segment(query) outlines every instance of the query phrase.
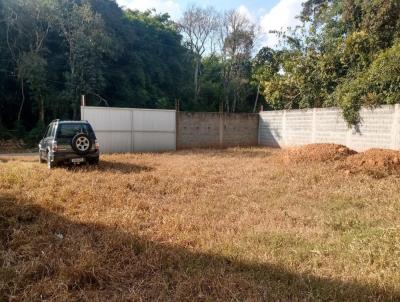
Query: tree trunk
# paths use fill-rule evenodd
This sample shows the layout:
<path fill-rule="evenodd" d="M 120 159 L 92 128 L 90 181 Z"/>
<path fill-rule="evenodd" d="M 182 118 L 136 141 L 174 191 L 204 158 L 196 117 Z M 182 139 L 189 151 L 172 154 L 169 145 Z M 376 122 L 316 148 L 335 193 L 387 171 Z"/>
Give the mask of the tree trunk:
<path fill-rule="evenodd" d="M 198 58 L 196 58 L 195 68 L 194 81 L 194 102 L 197 103 L 199 95 L 200 90 L 199 85 L 199 75 L 200 63 Z"/>
<path fill-rule="evenodd" d="M 25 101 L 24 84 L 24 82 L 22 78 L 21 79 L 21 91 L 22 99 L 19 109 L 17 119 L 17 121 L 20 121 L 21 119 L 22 112 Z"/>
<path fill-rule="evenodd" d="M 253 113 L 257 112 L 256 111 L 257 106 L 259 97 L 260 89 L 260 83 L 259 83 L 257 88 L 257 92 L 255 101 L 253 109 Z"/>
<path fill-rule="evenodd" d="M 230 110 L 229 97 L 229 70 L 224 70 L 223 88 L 224 98 L 224 99 L 226 106 L 226 110 L 229 114 Z"/>
<path fill-rule="evenodd" d="M 44 100 L 42 96 L 40 96 L 40 101 L 39 116 L 39 121 L 44 123 L 45 108 L 44 107 Z"/>
<path fill-rule="evenodd" d="M 235 90 L 234 95 L 234 96 L 232 108 L 232 112 L 233 114 L 236 110 L 237 97 L 237 93 Z"/>
<path fill-rule="evenodd" d="M 226 110 L 229 114 L 230 110 L 229 97 L 227 94 L 225 98 L 226 108 Z"/>

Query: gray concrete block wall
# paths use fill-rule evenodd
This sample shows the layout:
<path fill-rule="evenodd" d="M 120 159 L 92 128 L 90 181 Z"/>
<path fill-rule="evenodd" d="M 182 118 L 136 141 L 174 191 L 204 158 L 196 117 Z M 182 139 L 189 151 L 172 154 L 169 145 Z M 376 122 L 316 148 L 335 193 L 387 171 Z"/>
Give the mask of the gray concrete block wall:
<path fill-rule="evenodd" d="M 362 123 L 360 124 L 359 129 L 352 129 L 348 139 L 348 143 L 349 147 L 358 150 L 362 150 L 366 148 L 392 148 L 391 138 L 392 140 L 392 126 L 395 115 L 395 106 L 384 106 L 373 111 L 366 109 L 362 109 L 361 112 Z"/>
<path fill-rule="evenodd" d="M 337 144 L 346 145 L 347 135 L 349 129 L 346 122 L 343 118 L 342 113 L 339 109 L 335 108 L 328 108 L 326 109 L 314 109 L 315 119 L 315 127 L 314 138 L 313 142 L 324 143 L 333 143 Z"/>
<path fill-rule="evenodd" d="M 252 114 L 240 113 L 236 114 L 228 113 L 223 115 L 223 123 L 224 127 L 222 135 L 224 147 L 229 146 L 254 146 L 258 145 L 258 128 L 259 118 L 258 114 Z"/>
<path fill-rule="evenodd" d="M 298 145 L 309 144 L 312 142 L 312 136 L 313 110 L 299 110 L 298 112 L 290 111 L 286 112 L 285 130 L 285 134 L 284 139 L 292 144 Z"/>
<path fill-rule="evenodd" d="M 189 112 L 177 112 L 177 148 L 216 147 L 241 146 L 258 145 L 258 134 L 259 114 L 243 114 L 239 113 L 235 114 L 221 113 Z"/>
<path fill-rule="evenodd" d="M 284 145 L 283 136 L 283 124 L 284 116 L 283 118 L 284 111 L 270 111 L 268 112 L 264 112 L 260 113 L 259 128 L 259 143 L 270 146 L 277 147 Z"/>
<path fill-rule="evenodd" d="M 386 105 L 373 110 L 364 108 L 360 112 L 362 122 L 356 127 L 349 128 L 343 118 L 340 110 L 336 108 L 331 108 L 304 110 L 278 111 L 266 111 L 260 113 L 259 136 L 259 141 L 260 145 L 285 147 L 302 145 L 312 143 L 331 143 L 342 144 L 357 151 L 362 151 L 371 148 L 387 148 L 400 150 L 400 105 Z"/>
<path fill-rule="evenodd" d="M 220 119 L 219 113 L 205 113 L 177 112 L 177 148 L 183 148 L 206 147 L 218 146 L 220 139 L 219 135 Z"/>

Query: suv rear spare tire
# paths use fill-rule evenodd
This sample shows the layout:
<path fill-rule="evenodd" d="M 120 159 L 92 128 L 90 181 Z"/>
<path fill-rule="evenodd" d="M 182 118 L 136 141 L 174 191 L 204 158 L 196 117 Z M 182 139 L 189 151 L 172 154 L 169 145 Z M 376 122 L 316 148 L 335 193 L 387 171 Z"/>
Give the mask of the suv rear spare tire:
<path fill-rule="evenodd" d="M 80 155 L 84 155 L 88 153 L 91 149 L 92 145 L 91 141 L 87 135 L 83 133 L 81 133 L 74 136 L 71 142 L 71 146 L 74 151 L 78 154 Z"/>

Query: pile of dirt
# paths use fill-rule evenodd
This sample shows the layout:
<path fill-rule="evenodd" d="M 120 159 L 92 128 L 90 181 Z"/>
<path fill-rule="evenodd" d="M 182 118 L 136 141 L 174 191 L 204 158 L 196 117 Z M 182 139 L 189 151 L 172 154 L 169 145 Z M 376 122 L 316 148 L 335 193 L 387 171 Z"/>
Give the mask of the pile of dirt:
<path fill-rule="evenodd" d="M 10 139 L 6 140 L 0 140 L 0 153 L 7 153 L 22 152 L 26 150 L 27 149 L 26 145 L 23 140 L 13 139 Z"/>
<path fill-rule="evenodd" d="M 400 175 L 400 152 L 392 150 L 382 149 L 370 149 L 366 151 L 352 156 L 347 158 L 343 167 L 349 172 L 354 173 L 362 172 L 378 177 L 382 177 L 395 174 Z"/>
<path fill-rule="evenodd" d="M 356 154 L 357 152 L 348 148 L 344 145 L 332 144 L 310 144 L 304 146 L 293 148 L 288 149 L 284 151 L 284 160 L 289 163 L 298 162 L 318 162 L 335 161 L 344 159 L 351 155 Z"/>

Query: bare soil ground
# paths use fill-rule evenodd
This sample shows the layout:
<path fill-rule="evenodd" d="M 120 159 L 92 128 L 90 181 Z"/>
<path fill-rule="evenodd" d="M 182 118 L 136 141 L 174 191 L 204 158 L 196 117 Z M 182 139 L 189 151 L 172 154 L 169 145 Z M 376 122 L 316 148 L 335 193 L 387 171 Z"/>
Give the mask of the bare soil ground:
<path fill-rule="evenodd" d="M 400 152 L 391 150 L 377 149 L 371 149 L 366 151 L 347 158 L 343 167 L 354 173 L 364 172 L 376 177 L 385 177 L 389 175 L 400 175 Z"/>
<path fill-rule="evenodd" d="M 355 162 L 362 155 L 350 155 L 337 160 L 309 161 L 287 160 L 287 151 L 259 148 L 236 148 L 225 150 L 198 150 L 156 154 L 104 155 L 99 167 L 58 168 L 51 171 L 36 162 L 36 158 L 3 159 L 0 163 L 0 301 L 262 301 L 398 301 L 400 297 L 400 178 L 395 172 L 378 178 L 362 170 L 355 173 L 346 173 L 350 159 Z"/>
<path fill-rule="evenodd" d="M 343 159 L 349 156 L 357 153 L 357 152 L 346 147 L 346 146 L 334 144 L 311 144 L 303 146 L 285 149 L 283 152 L 284 159 L 289 163 L 298 162 L 316 162 L 335 161 Z"/>

